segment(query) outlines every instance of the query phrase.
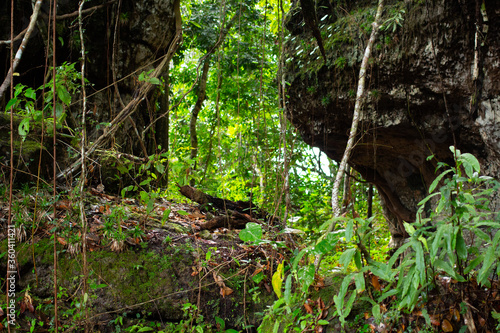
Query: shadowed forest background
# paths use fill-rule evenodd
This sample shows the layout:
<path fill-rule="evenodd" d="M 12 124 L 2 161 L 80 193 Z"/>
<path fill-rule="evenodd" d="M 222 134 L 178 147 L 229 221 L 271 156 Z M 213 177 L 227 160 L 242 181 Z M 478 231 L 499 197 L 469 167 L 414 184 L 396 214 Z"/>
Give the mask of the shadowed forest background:
<path fill-rule="evenodd" d="M 494 1 L 390 1 L 272 0 L 250 1 L 11 0 L 0 3 L 0 285 L 0 330 L 42 332 L 497 332 L 500 328 L 499 262 L 500 254 L 500 198 L 498 176 L 500 169 L 499 5 Z"/>

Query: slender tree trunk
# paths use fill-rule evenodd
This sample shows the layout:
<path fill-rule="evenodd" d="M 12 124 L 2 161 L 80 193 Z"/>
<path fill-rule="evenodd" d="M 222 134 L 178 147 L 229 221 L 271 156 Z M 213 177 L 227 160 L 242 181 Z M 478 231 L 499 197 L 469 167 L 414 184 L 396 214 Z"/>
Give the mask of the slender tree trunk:
<path fill-rule="evenodd" d="M 169 71 L 168 66 L 165 71 L 162 75 L 163 81 L 165 85 L 164 89 L 164 93 L 160 99 L 160 107 L 159 114 L 163 114 L 167 113 L 167 115 L 158 120 L 155 126 L 156 138 L 156 142 L 162 147 L 162 151 L 169 152 L 169 139 L 170 123 L 168 111 L 170 107 L 169 92 Z M 167 159 L 167 163 L 164 175 L 162 175 L 160 184 L 164 186 L 168 186 L 169 170 L 169 162 Z"/>
<path fill-rule="evenodd" d="M 31 16 L 29 25 L 26 33 L 17 52 L 11 67 L 4 81 L 0 87 L 0 101 L 3 96 L 5 91 L 9 86 L 12 82 L 11 79 L 21 59 L 23 52 L 26 47 L 27 43 L 36 23 L 42 2 L 42 0 L 37 0 L 34 7 L 33 12 Z"/>
<path fill-rule="evenodd" d="M 198 116 L 201 109 L 206 98 L 206 86 L 208 77 L 208 73 L 210 66 L 210 55 L 204 61 L 201 78 L 199 83 L 197 100 L 193 109 L 191 113 L 190 122 L 190 139 L 191 147 L 190 156 L 191 160 L 195 160 L 197 156 L 198 152 L 198 141 L 196 128 Z M 195 178 L 190 178 L 190 185 L 194 186 L 195 182 Z M 195 163 L 190 171 L 196 170 L 196 165 Z"/>
<path fill-rule="evenodd" d="M 370 57 L 372 47 L 378 34 L 381 16 L 384 4 L 384 0 L 379 0 L 376 16 L 374 21 L 372 24 L 372 30 L 371 35 L 365 50 L 360 70 L 356 100 L 351 128 L 349 138 L 337 173 L 332 192 L 332 208 L 334 217 L 339 217 L 341 214 L 341 208 L 339 204 L 339 192 L 342 178 L 346 169 L 347 163 L 354 145 L 358 124 L 361 117 L 362 108 L 364 100 L 364 96 L 366 76 L 366 72 L 368 65 L 368 61 Z M 317 255 L 315 262 L 316 269 L 318 268 L 322 258 L 322 255 Z M 325 235 L 333 231 L 334 226 L 334 222 L 331 222 Z"/>

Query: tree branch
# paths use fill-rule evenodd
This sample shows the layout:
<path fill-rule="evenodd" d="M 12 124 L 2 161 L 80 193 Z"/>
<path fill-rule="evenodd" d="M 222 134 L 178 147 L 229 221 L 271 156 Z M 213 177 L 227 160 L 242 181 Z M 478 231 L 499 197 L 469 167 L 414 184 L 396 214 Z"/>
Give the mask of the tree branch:
<path fill-rule="evenodd" d="M 11 77 L 18 65 L 21 59 L 23 52 L 26 47 L 27 43 L 36 23 L 42 2 L 42 0 L 37 0 L 35 4 L 28 28 L 20 46 L 17 52 L 11 67 L 4 81 L 0 87 L 0 101 L 3 96 L 6 89 L 10 86 L 11 82 Z"/>

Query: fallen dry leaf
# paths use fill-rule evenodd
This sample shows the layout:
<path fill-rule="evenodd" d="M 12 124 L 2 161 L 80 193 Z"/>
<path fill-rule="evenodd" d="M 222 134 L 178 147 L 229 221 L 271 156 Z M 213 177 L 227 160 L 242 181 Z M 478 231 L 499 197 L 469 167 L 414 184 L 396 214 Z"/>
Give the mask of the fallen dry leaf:
<path fill-rule="evenodd" d="M 218 286 L 222 288 L 223 287 L 225 287 L 225 285 L 223 281 L 223 278 L 215 273 L 216 272 L 213 272 L 213 276 L 214 280 Z"/>
<path fill-rule="evenodd" d="M 453 332 L 454 329 L 453 328 L 452 324 L 446 319 L 444 319 L 441 325 L 443 332 Z"/>
<path fill-rule="evenodd" d="M 372 275 L 371 281 L 373 286 L 375 290 L 380 291 L 382 290 L 381 285 L 380 287 L 379 279 L 376 275 Z"/>
<path fill-rule="evenodd" d="M 435 326 L 440 326 L 440 316 L 438 315 L 430 315 L 431 324 Z"/>
<path fill-rule="evenodd" d="M 226 286 L 222 286 L 220 290 L 220 294 L 224 297 L 229 295 L 233 293 L 233 290 L 230 288 Z"/>
<path fill-rule="evenodd" d="M 313 313 L 313 309 L 311 305 L 309 303 L 310 300 L 307 300 L 304 304 L 304 306 L 306 310 L 306 311 L 308 314 L 312 314 Z"/>

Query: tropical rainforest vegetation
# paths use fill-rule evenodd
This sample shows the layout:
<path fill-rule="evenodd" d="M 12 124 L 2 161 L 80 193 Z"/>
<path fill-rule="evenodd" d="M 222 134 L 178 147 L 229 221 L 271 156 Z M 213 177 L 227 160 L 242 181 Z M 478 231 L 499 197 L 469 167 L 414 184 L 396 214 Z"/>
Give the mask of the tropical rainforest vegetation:
<path fill-rule="evenodd" d="M 477 157 L 450 146 L 455 163 L 437 162 L 436 178 L 430 187 L 427 198 L 420 202 L 415 224 L 404 223 L 408 238 L 402 247 L 391 249 L 386 217 L 376 189 L 346 164 L 330 160 L 323 152 L 304 143 L 287 118 L 287 94 L 285 44 L 290 37 L 285 25 L 286 15 L 296 3 L 279 0 L 241 1 L 176 1 L 174 12 L 182 15 L 182 24 L 173 21 L 172 41 L 160 56 L 128 73 L 116 73 L 121 64 L 118 29 L 125 30 L 135 14 L 127 1 L 80 1 L 65 18 L 53 19 L 55 1 L 37 1 L 32 8 L 43 12 L 37 26 L 46 46 L 43 70 L 21 63 L 24 72 L 7 72 L 15 60 L 10 61 L 2 75 L 12 90 L 0 90 L 3 129 L 0 183 L 1 266 L 0 330 L 39 332 L 101 331 L 126 332 L 321 332 L 328 331 L 371 332 L 492 331 L 500 329 L 499 261 L 500 241 L 498 213 L 489 211 L 490 198 L 500 187 L 494 178 L 483 176 Z M 184 300 L 178 317 L 160 319 L 140 301 L 116 310 L 106 305 L 96 310 L 106 288 L 128 293 L 108 282 L 95 268 L 100 259 L 117 275 L 129 273 L 114 269 L 102 251 L 123 258 L 122 265 L 132 262 L 131 273 L 153 280 L 158 277 L 149 265 L 166 270 L 174 264 L 177 253 L 196 253 L 196 259 L 182 263 L 197 281 L 191 302 Z M 387 11 L 380 0 L 380 16 L 372 9 L 362 22 L 351 20 L 348 31 L 356 37 L 366 36 L 364 47 L 370 47 L 369 36 L 374 32 L 372 44 L 377 42 L 377 29 L 396 34 L 406 17 L 403 4 L 393 4 Z M 107 12 L 107 61 L 93 53 L 88 10 Z M 207 280 L 220 291 L 213 299 L 240 293 L 242 306 L 232 305 L 239 312 L 231 317 L 205 311 L 212 300 L 203 297 Z M 228 220 L 244 215 L 243 226 L 210 229 L 202 224 L 220 215 Z M 92 82 L 91 67 L 101 60 L 110 63 L 100 82 Z M 333 11 L 347 13 L 358 11 L 350 1 L 330 1 Z M 247 317 L 247 302 L 266 302 L 253 323 Z M 309 22 L 304 12 L 304 30 L 321 28 L 322 16 Z M 161 248 L 169 248 L 168 257 L 155 256 L 157 234 L 161 234 Z M 250 209 L 228 213 L 228 203 L 250 203 Z M 181 190 L 196 189 L 208 203 L 187 195 Z M 15 293 L 9 292 L 9 275 L 17 270 Z M 38 280 L 37 266 L 51 267 L 50 274 Z M 10 258 L 10 237 L 15 238 L 16 258 Z M 322 48 L 321 37 L 314 39 L 301 42 Z M 365 70 L 374 62 L 369 55 L 360 67 Z M 362 98 L 358 98 L 353 112 L 362 112 Z M 9 317 L 10 303 L 15 304 L 15 316 Z M 352 59 L 338 59 L 336 65 L 343 66 Z M 103 94 L 102 100 L 93 99 L 98 92 Z M 218 208 L 216 198 L 226 199 Z M 300 1 L 302 8 L 314 2 Z"/>

